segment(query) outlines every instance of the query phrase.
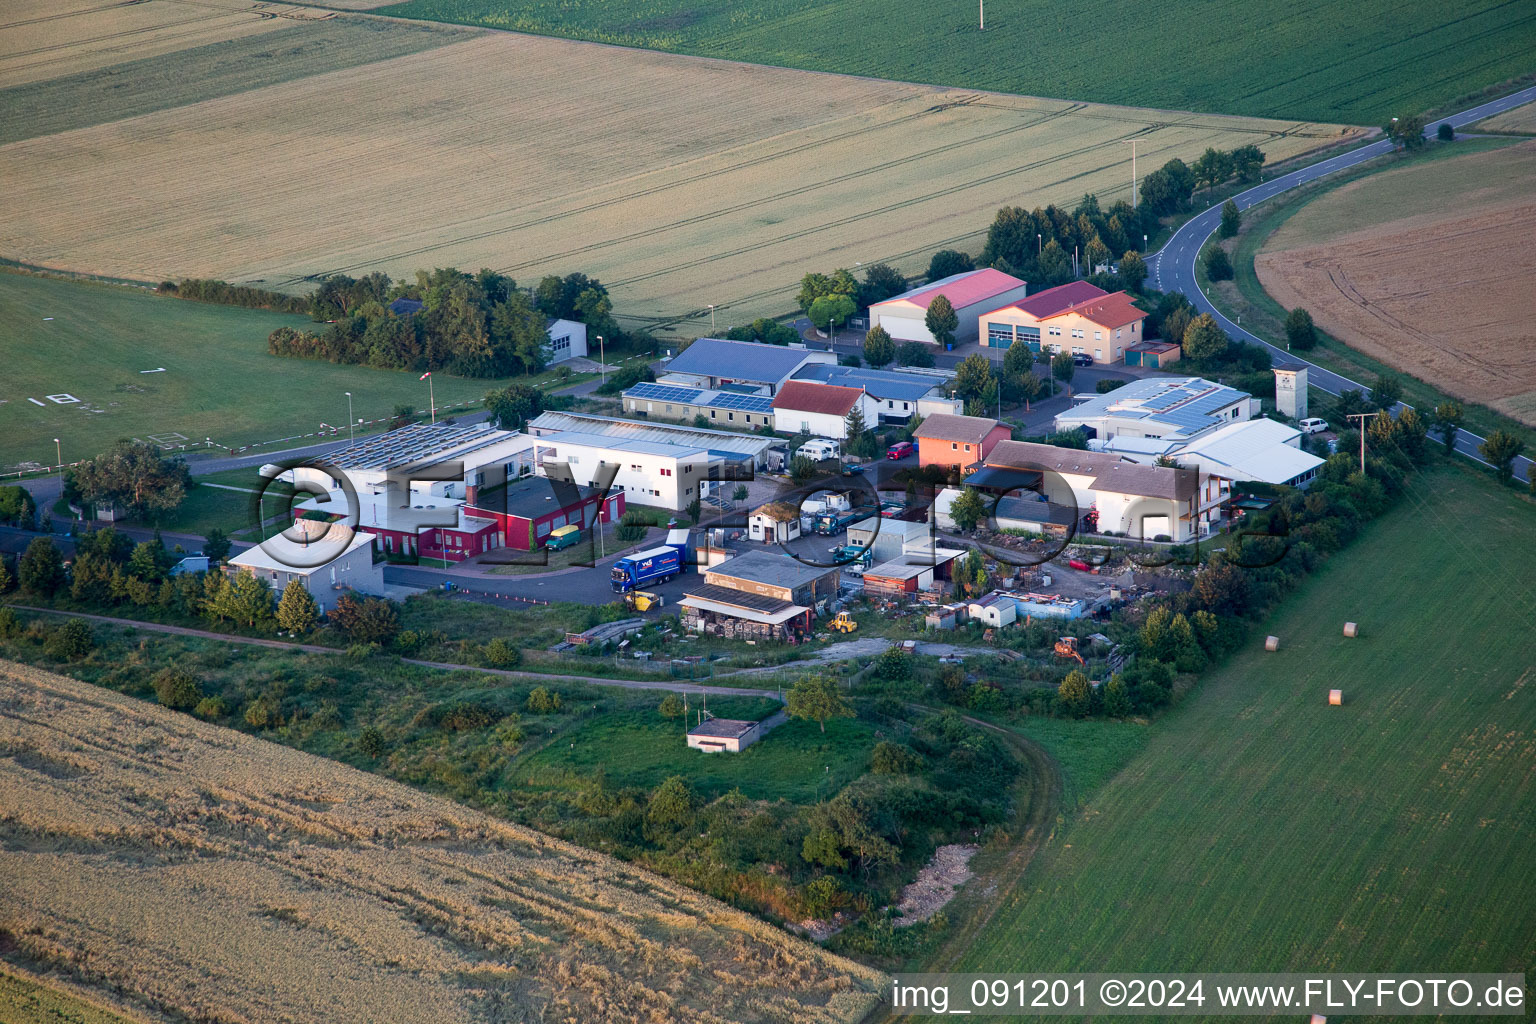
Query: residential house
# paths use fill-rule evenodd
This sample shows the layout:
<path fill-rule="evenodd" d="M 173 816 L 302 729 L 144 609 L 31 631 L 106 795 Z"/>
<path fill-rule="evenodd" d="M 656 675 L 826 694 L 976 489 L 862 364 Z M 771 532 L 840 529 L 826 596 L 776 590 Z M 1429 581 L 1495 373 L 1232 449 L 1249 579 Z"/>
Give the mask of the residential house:
<path fill-rule="evenodd" d="M 925 417 L 941 414 L 957 414 L 963 412 L 963 403 L 945 393 L 945 385 L 954 377 L 949 371 L 913 368 L 896 370 L 820 363 L 807 365 L 797 372 L 795 379 L 815 381 L 863 389 L 876 405 L 879 423 L 907 424 L 914 416 Z"/>
<path fill-rule="evenodd" d="M 323 613 L 328 612 L 348 589 L 362 594 L 381 595 L 385 593 L 381 569 L 374 564 L 372 536 L 338 525 L 329 525 L 327 529 L 319 530 L 310 543 L 298 543 L 281 534 L 228 559 L 225 572 L 232 577 L 242 571 L 250 571 L 256 578 L 267 582 L 278 597 L 290 582 L 298 581 L 307 589 Z"/>
<path fill-rule="evenodd" d="M 1009 438 L 1011 434 L 1010 428 L 994 419 L 961 415 L 935 415 L 924 419 L 912 436 L 918 443 L 919 465 L 926 467 L 932 465 L 958 468 L 962 474 L 983 462 L 996 444 Z"/>
<path fill-rule="evenodd" d="M 790 380 L 783 385 L 773 399 L 776 429 L 783 433 L 807 433 L 813 436 L 843 440 L 847 439 L 846 417 L 856 408 L 860 410 L 867 428 L 872 428 L 878 424 L 878 406 L 863 389 L 803 380 Z"/>

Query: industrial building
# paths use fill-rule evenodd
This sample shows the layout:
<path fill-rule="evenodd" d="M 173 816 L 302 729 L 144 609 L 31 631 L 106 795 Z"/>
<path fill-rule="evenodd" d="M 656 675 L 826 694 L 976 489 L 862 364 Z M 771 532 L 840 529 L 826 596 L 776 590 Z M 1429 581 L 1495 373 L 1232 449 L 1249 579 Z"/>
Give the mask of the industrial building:
<path fill-rule="evenodd" d="M 1107 439 L 1121 436 L 1163 438 L 1184 442 L 1229 423 L 1249 420 L 1260 412 L 1260 403 L 1247 393 L 1198 377 L 1181 378 L 1149 378 L 1128 383 L 1106 394 L 1082 397 L 1073 408 L 1056 416 L 1054 422 L 1056 430 L 1089 429 L 1096 438 Z"/>
<path fill-rule="evenodd" d="M 774 428 L 774 399 L 755 386 L 731 385 L 716 389 L 694 387 L 677 384 L 642 382 L 624 391 L 622 397 L 625 414 L 680 423 L 693 423 L 702 417 L 712 425 L 732 429 Z"/>
<path fill-rule="evenodd" d="M 741 384 L 759 387 L 770 397 L 803 366 L 815 363 L 836 363 L 836 356 L 831 352 L 812 351 L 800 346 L 781 346 L 762 343 L 708 338 L 698 338 L 666 365 L 657 383 L 674 384 L 705 389 L 719 389 L 726 385 Z"/>
<path fill-rule="evenodd" d="M 807 565 L 786 555 L 753 550 L 703 570 L 703 583 L 691 583 L 679 606 L 685 610 L 685 627 L 696 632 L 750 639 L 798 639 L 811 629 L 819 603 L 837 597 L 839 568 Z"/>
<path fill-rule="evenodd" d="M 915 288 L 869 307 L 870 327 L 880 326 L 896 341 L 916 341 L 935 344 L 936 340 L 926 324 L 927 311 L 933 300 L 943 294 L 957 313 L 959 323 L 955 333 L 955 344 L 977 340 L 978 318 L 984 313 L 1024 298 L 1027 292 L 1027 282 L 992 268 L 983 268 L 953 275 Z"/>
<path fill-rule="evenodd" d="M 381 568 L 374 564 L 372 536 L 341 526 L 329 525 L 315 533 L 315 538 L 309 545 L 299 543 L 280 535 L 231 557 L 224 568 L 231 577 L 245 570 L 269 584 L 277 597 L 292 581 L 300 582 L 309 592 L 323 613 L 329 611 L 344 592 L 351 590 L 362 594 L 381 595 L 385 592 Z"/>
<path fill-rule="evenodd" d="M 879 423 L 907 424 L 914 416 L 926 417 L 943 414 L 957 414 L 963 411 L 963 402 L 947 395 L 944 389 L 953 376 L 949 371 L 911 368 L 896 370 L 814 363 L 802 367 L 795 375 L 795 380 L 806 380 L 861 389 L 874 401 Z"/>

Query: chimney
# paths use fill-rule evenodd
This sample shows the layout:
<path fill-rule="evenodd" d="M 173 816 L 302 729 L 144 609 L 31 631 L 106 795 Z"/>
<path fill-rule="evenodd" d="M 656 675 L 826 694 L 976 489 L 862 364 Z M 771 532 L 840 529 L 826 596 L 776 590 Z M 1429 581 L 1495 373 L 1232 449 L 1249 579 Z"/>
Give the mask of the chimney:
<path fill-rule="evenodd" d="M 478 470 L 466 474 L 465 483 L 465 504 L 471 506 L 476 504 L 478 496 L 478 487 L 479 475 Z"/>

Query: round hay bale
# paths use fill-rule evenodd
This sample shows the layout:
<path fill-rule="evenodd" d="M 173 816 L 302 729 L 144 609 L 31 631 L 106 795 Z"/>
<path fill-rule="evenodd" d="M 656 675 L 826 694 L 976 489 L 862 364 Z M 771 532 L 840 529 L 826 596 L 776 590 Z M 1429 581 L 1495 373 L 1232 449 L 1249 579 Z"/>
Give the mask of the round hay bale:
<path fill-rule="evenodd" d="M 1270 635 L 1266 637 L 1265 646 L 1266 651 L 1273 652 L 1278 651 L 1279 639 L 1277 636 Z"/>
<path fill-rule="evenodd" d="M 1332 706 L 1341 706 L 1343 702 L 1342 689 L 1330 689 L 1329 694 L 1329 704 Z"/>
<path fill-rule="evenodd" d="M 1356 622 L 1348 621 L 1344 624 L 1343 631 L 1343 636 L 1350 638 L 1358 637 L 1358 626 Z"/>

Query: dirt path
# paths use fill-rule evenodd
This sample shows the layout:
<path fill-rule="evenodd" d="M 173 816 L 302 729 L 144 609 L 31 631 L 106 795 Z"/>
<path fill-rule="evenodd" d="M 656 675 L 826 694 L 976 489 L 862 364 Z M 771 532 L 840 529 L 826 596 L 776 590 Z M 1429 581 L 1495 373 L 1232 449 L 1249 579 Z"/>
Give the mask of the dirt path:
<path fill-rule="evenodd" d="M 655 680 L 625 679 L 503 670 L 462 664 L 403 658 L 405 663 L 447 671 L 468 670 L 514 680 L 540 682 L 562 682 L 633 689 L 701 692 L 731 696 L 756 696 L 779 699 L 780 690 L 698 684 L 688 680 L 659 679 Z M 72 612 L 16 604 L 8 607 L 32 612 L 74 617 L 99 622 L 127 626 L 173 635 L 194 637 L 280 649 L 299 649 L 309 653 L 338 655 L 346 652 L 335 647 L 261 638 L 244 637 L 207 630 L 92 614 Z"/>

